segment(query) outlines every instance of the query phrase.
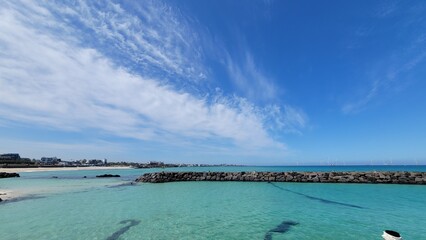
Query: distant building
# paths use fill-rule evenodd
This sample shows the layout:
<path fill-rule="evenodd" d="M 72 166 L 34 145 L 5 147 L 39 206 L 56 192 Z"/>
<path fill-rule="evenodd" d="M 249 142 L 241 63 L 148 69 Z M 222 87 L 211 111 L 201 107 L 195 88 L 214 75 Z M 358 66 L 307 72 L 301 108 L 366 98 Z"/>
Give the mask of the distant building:
<path fill-rule="evenodd" d="M 27 164 L 31 163 L 31 160 L 28 158 L 21 158 L 19 154 L 17 153 L 8 153 L 6 154 L 1 154 L 0 157 L 0 164 Z"/>
<path fill-rule="evenodd" d="M 19 163 L 20 159 L 21 159 L 19 154 L 17 153 L 8 153 L 6 154 L 1 154 L 0 157 L 0 163 L 5 164 L 10 164 Z"/>
<path fill-rule="evenodd" d="M 97 165 L 95 166 L 103 165 L 103 161 L 101 160 L 95 159 L 91 159 L 93 160 L 89 160 L 88 163 L 90 165 Z"/>
<path fill-rule="evenodd" d="M 150 160 L 149 165 L 157 166 L 161 166 L 165 164 L 162 162 L 155 161 L 151 161 Z"/>
<path fill-rule="evenodd" d="M 63 166 L 75 166 L 75 163 L 70 161 L 62 161 L 60 162 L 56 165 Z"/>
<path fill-rule="evenodd" d="M 21 158 L 20 161 L 20 163 L 28 163 L 26 164 L 30 163 L 33 163 L 30 158 Z"/>
<path fill-rule="evenodd" d="M 62 160 L 56 157 L 42 157 L 41 159 L 41 163 L 44 164 L 48 165 L 52 165 L 56 164 Z"/>

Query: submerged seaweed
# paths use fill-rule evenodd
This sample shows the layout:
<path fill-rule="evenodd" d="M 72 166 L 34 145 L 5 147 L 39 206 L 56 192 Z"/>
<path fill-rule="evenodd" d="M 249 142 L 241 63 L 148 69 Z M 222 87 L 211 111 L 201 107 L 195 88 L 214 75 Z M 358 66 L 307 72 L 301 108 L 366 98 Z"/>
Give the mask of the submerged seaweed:
<path fill-rule="evenodd" d="M 299 224 L 298 222 L 290 221 L 284 221 L 276 227 L 268 231 L 265 235 L 264 240 L 272 240 L 272 234 L 275 233 L 285 233 L 289 231 L 292 226 L 295 226 Z"/>
<path fill-rule="evenodd" d="M 124 224 L 129 223 L 128 225 L 121 228 L 115 232 L 110 236 L 106 239 L 109 240 L 117 240 L 120 236 L 126 232 L 132 227 L 137 225 L 140 224 L 141 221 L 139 220 L 130 219 L 128 220 L 124 220 L 120 222 L 120 224 Z"/>

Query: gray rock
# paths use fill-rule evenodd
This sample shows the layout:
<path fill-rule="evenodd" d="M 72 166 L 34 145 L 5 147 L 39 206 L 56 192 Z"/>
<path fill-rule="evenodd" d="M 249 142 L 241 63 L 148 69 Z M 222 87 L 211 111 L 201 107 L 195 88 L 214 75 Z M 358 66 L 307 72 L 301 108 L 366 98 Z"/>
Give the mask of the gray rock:
<path fill-rule="evenodd" d="M 17 173 L 14 173 L 0 172 L 0 178 L 10 178 L 15 177 L 19 177 L 21 176 Z"/>
<path fill-rule="evenodd" d="M 106 174 L 102 174 L 104 175 L 98 175 L 95 177 L 99 178 L 103 178 L 116 177 L 120 177 L 120 175 Z"/>

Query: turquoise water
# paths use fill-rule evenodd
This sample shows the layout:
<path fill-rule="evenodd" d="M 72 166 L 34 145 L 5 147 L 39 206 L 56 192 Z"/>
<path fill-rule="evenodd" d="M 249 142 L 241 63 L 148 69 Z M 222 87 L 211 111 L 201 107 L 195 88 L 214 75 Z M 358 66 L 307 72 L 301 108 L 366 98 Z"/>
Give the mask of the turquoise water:
<path fill-rule="evenodd" d="M 286 183 L 228 182 L 179 182 L 163 184 L 148 184 L 122 185 L 146 172 L 158 171 L 159 169 L 134 169 L 130 170 L 77 171 L 55 172 L 21 173 L 21 178 L 0 179 L 0 192 L 12 190 L 32 193 L 24 200 L 0 204 L 0 239 L 175 239 L 381 239 L 380 235 L 384 229 L 393 229 L 399 231 L 405 239 L 426 239 L 426 186 L 403 185 L 332 184 Z M 219 168 L 194 168 L 164 169 L 159 170 L 203 171 L 329 171 L 328 167 L 221 167 Z M 121 179 L 97 179 L 93 176 L 104 173 L 121 174 Z M 424 171 L 424 167 L 413 166 L 411 170 Z M 376 167 L 375 171 L 392 170 L 386 167 Z M 398 170 L 408 170 L 403 166 L 397 166 Z M 354 170 L 358 167 L 343 169 L 336 170 Z"/>

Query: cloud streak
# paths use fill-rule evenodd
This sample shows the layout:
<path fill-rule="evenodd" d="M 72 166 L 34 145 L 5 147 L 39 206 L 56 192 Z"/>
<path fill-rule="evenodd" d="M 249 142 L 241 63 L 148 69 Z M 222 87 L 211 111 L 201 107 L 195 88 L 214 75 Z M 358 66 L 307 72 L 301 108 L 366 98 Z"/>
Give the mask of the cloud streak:
<path fill-rule="evenodd" d="M 424 30 L 426 26 L 423 12 L 416 9 L 424 9 L 423 3 L 406 8 L 398 6 L 398 2 L 392 1 L 379 6 L 375 15 L 380 21 L 387 21 L 392 18 L 393 13 L 403 16 L 389 31 L 393 31 L 391 36 L 396 39 L 391 39 L 390 41 L 398 40 L 398 47 L 389 52 L 377 59 L 373 60 L 370 68 L 365 71 L 367 74 L 368 86 L 364 87 L 363 93 L 359 95 L 357 100 L 348 101 L 342 108 L 342 112 L 346 114 L 354 113 L 358 113 L 366 109 L 373 103 L 385 95 L 391 93 L 400 91 L 406 87 L 408 83 L 414 80 L 410 73 L 414 70 L 424 65 L 426 57 L 425 38 Z M 372 27 L 367 33 L 361 35 L 375 35 Z M 399 32 L 404 35 L 395 34 Z"/>
<path fill-rule="evenodd" d="M 401 90 L 407 83 L 403 81 L 406 80 L 405 75 L 409 73 L 412 69 L 416 68 L 419 64 L 423 63 L 426 56 L 426 51 L 416 53 L 413 57 L 408 59 L 404 61 L 398 60 L 398 64 L 388 62 L 390 67 L 375 69 L 375 71 L 370 85 L 366 92 L 359 100 L 347 103 L 343 106 L 342 111 L 347 114 L 354 113 L 358 113 L 366 109 L 374 100 L 378 98 L 382 95 L 388 92 Z"/>
<path fill-rule="evenodd" d="M 272 100 L 277 96 L 276 88 L 272 82 L 272 80 L 263 73 L 256 64 L 252 55 L 247 51 L 242 61 L 243 65 L 238 64 L 236 63 L 240 61 L 236 61 L 227 53 L 227 61 L 226 63 L 229 76 L 232 81 L 236 86 L 248 99 L 259 100 Z"/>
<path fill-rule="evenodd" d="M 225 141 L 231 147 L 247 149 L 266 148 L 281 152 L 285 150 L 285 145 L 273 138 L 269 132 L 273 123 L 279 129 L 286 127 L 297 128 L 305 126 L 305 117 L 291 107 L 260 108 L 241 97 L 215 95 L 211 97 L 200 97 L 178 88 L 169 79 L 174 76 L 197 81 L 203 78 L 202 53 L 194 44 L 196 37 L 171 9 L 161 3 L 149 2 L 136 9 L 139 17 L 128 13 L 120 4 L 109 3 L 100 10 L 100 3 L 77 1 L 75 5 L 65 5 L 54 2 L 39 3 L 30 1 L 26 2 L 7 1 L 0 9 L 0 118 L 69 131 L 82 131 L 92 129 L 116 136 L 169 144 L 217 144 Z M 264 84 L 264 76 L 256 70 L 252 59 L 248 55 L 246 64 L 260 85 Z M 113 51 L 95 48 L 95 44 L 87 43 L 92 38 L 105 46 L 110 44 Z M 120 64 L 120 60 L 132 62 L 142 67 L 142 71 L 137 71 L 124 64 Z M 92 30 L 90 37 L 78 27 Z M 273 87 L 265 83 L 270 92 L 264 94 L 273 94 Z"/>
<path fill-rule="evenodd" d="M 205 72 L 202 65 L 202 52 L 196 43 L 198 37 L 196 32 L 192 31 L 186 22 L 184 16 L 175 11 L 171 7 L 160 1 L 153 1 L 147 0 L 143 4 L 127 3 L 131 6 L 123 6 L 117 3 L 92 1 L 78 1 L 72 4 L 66 3 L 49 3 L 47 7 L 57 12 L 69 23 L 77 24 L 85 30 L 82 34 L 87 31 L 95 34 L 98 38 L 91 38 L 95 46 L 100 46 L 112 50 L 106 52 L 111 56 L 127 61 L 129 67 L 133 66 L 132 70 L 139 71 L 146 75 L 160 74 L 164 77 L 182 78 L 187 81 L 191 80 L 196 81 L 205 78 Z M 127 12 L 130 7 L 134 13 Z"/>

